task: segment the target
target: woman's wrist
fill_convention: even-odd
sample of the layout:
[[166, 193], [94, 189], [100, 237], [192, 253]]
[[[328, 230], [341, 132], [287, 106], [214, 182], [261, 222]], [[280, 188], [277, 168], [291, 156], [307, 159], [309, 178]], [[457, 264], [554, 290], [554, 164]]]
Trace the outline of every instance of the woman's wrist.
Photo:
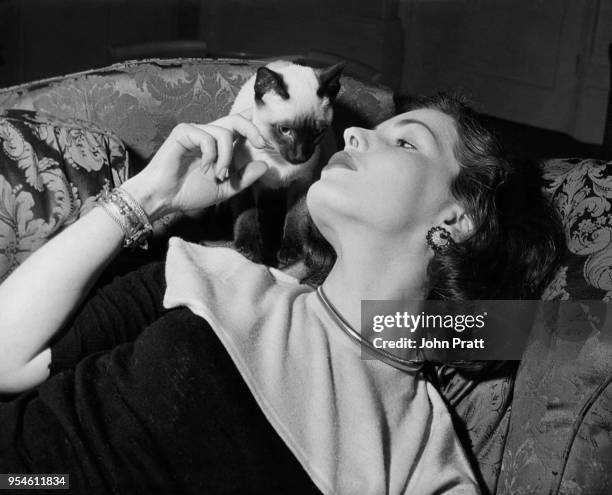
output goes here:
[[157, 220], [170, 213], [171, 213], [167, 203], [159, 198], [151, 188], [141, 183], [137, 176], [127, 180], [119, 187], [126, 191], [140, 206], [148, 218], [150, 222]]
[[116, 188], [111, 191], [106, 185], [98, 196], [97, 201], [102, 208], [120, 227], [124, 235], [124, 247], [140, 246], [146, 248], [148, 238], [154, 229], [148, 216], [144, 211], [140, 204], [126, 189], [120, 188]]

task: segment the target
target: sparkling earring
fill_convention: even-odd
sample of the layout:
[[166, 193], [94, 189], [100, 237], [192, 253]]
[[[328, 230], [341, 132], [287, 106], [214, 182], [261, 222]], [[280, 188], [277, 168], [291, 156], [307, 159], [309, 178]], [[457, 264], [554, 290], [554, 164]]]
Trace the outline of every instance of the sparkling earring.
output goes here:
[[435, 226], [430, 228], [426, 236], [427, 243], [432, 249], [436, 254], [443, 253], [450, 247], [455, 243], [449, 231], [443, 227], [439, 226]]

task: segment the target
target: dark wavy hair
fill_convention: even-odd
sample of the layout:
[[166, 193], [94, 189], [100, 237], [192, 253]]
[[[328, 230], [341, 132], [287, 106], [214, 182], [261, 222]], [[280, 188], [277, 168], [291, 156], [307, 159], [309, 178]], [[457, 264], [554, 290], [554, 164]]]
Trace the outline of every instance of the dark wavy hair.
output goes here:
[[[461, 169], [451, 184], [451, 193], [462, 204], [475, 227], [469, 237], [453, 245], [442, 254], [436, 252], [428, 268], [431, 299], [469, 300], [486, 299], [537, 299], [555, 272], [563, 252], [564, 238], [560, 221], [553, 207], [541, 192], [542, 184], [540, 169], [534, 164], [513, 162], [506, 157], [495, 135], [486, 128], [482, 117], [466, 104], [465, 99], [459, 96], [440, 93], [434, 95], [398, 101], [399, 113], [424, 108], [438, 110], [454, 119], [458, 137], [453, 153]], [[335, 262], [333, 250], [311, 224], [311, 246], [306, 257], [306, 264], [311, 270], [306, 282], [321, 283]]]

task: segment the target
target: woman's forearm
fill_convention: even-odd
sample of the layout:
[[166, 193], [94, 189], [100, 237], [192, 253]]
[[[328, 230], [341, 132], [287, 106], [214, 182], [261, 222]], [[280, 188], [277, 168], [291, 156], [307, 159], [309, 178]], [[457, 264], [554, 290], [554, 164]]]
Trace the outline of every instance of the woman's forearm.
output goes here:
[[[100, 206], [55, 237], [28, 258], [0, 287], [0, 392], [18, 392], [36, 385], [46, 379], [50, 360], [49, 341], [68, 319], [101, 271], [120, 249], [124, 236], [123, 230]], [[265, 142], [254, 125], [244, 115], [230, 115], [205, 126], [180, 124], [172, 131], [145, 169], [121, 186], [138, 204], [148, 218], [152, 221], [167, 213], [196, 212], [228, 198], [250, 185], [268, 170], [264, 162], [253, 162], [238, 171], [234, 170], [229, 180], [218, 180], [217, 172], [229, 168], [233, 152], [232, 141], [239, 136], [246, 137], [255, 147], [263, 147]], [[194, 157], [196, 150], [200, 155]]]
[[42, 381], [47, 377], [50, 354], [47, 348], [50, 340], [66, 321], [106, 265], [119, 251], [123, 238], [123, 232], [117, 223], [101, 208], [97, 208], [56, 236], [29, 257], [0, 287], [0, 391], [14, 392], [26, 389]]

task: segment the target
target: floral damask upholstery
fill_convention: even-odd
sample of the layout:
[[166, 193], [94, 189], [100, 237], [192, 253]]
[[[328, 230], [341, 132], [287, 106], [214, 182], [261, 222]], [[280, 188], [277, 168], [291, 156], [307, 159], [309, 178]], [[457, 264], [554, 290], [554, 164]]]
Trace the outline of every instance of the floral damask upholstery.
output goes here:
[[[74, 218], [106, 179], [115, 185], [127, 176], [126, 151], [110, 129], [126, 144], [132, 161], [141, 165], [151, 156], [175, 124], [181, 121], [205, 122], [227, 113], [241, 85], [261, 62], [194, 60], [128, 62], [101, 69], [0, 90], [0, 177], [0, 267], [14, 267], [30, 252]], [[474, 454], [484, 486], [499, 494], [580, 493], [612, 493], [612, 478], [607, 470], [612, 456], [612, 387], [612, 341], [600, 332], [572, 333], [572, 340], [560, 334], [558, 348], [542, 345], [542, 339], [551, 335], [535, 335], [517, 372], [517, 363], [500, 364], [484, 378], [463, 378], [450, 368], [437, 370], [440, 389], [453, 409], [457, 427]], [[612, 192], [612, 164], [579, 160], [554, 160], [544, 165], [548, 191], [562, 215], [568, 242], [568, 252], [562, 267], [543, 297], [556, 300], [579, 299], [609, 300], [612, 293], [610, 196]], [[391, 91], [343, 77], [343, 89], [338, 102], [338, 129], [348, 125], [372, 125], [391, 115], [394, 110]], [[28, 151], [33, 158], [19, 161], [14, 150], [7, 154], [5, 143], [15, 140], [15, 128], [34, 151]], [[98, 124], [57, 121], [27, 112], [12, 114], [9, 108], [43, 111], [65, 119], [81, 118]], [[552, 351], [569, 348], [573, 358], [562, 360]], [[79, 143], [88, 143], [97, 151], [87, 152]], [[16, 120], [6, 119], [10, 115], [21, 116]]]
[[612, 299], [612, 215], [610, 202], [612, 198], [612, 163], [596, 160], [568, 159], [566, 160], [552, 160], [544, 164], [544, 176], [548, 183], [546, 188], [562, 217], [569, 251], [564, 264], [543, 297], [547, 299], [602, 299], [608, 301]]
[[[243, 84], [263, 62], [235, 60], [185, 59], [170, 59], [120, 63], [110, 67], [40, 82], [30, 83], [0, 91], [0, 108], [21, 108], [45, 111], [57, 116], [90, 120], [115, 132], [129, 149], [135, 162], [140, 165], [151, 156], [178, 122], [207, 123], [228, 113], [236, 95]], [[359, 124], [372, 125], [392, 115], [394, 107], [391, 91], [383, 87], [370, 85], [346, 76], [342, 78], [342, 89], [337, 101], [338, 112], [347, 122], [337, 122], [338, 127]]]
[[[0, 281], [31, 252], [64, 226], [75, 220], [88, 199], [97, 194], [105, 178], [116, 185], [128, 176], [126, 147], [130, 157], [130, 173], [136, 172], [150, 158], [178, 122], [206, 123], [227, 114], [239, 89], [263, 62], [235, 60], [185, 59], [171, 59], [129, 62], [71, 75], [34, 82], [0, 90], [0, 112], [4, 111], [5, 149], [21, 146], [7, 141], [22, 136], [32, 164], [26, 166], [26, 158], [0, 154], [0, 187], [8, 213], [0, 219], [0, 250]], [[392, 92], [383, 86], [370, 85], [348, 77], [342, 77], [342, 89], [337, 101], [337, 130], [351, 124], [374, 125], [394, 112]], [[162, 221], [153, 226], [158, 235], [167, 228]], [[14, 170], [27, 171], [29, 175], [15, 175]], [[65, 188], [51, 196], [60, 183]], [[34, 175], [38, 183], [30, 184]], [[32, 131], [39, 120], [41, 126]], [[37, 115], [23, 110], [36, 111]]]
[[45, 114], [24, 110], [0, 110], [0, 282], [32, 252], [43, 244], [59, 230], [73, 222], [91, 206], [92, 200], [105, 182], [115, 186], [127, 178], [128, 170], [127, 153], [120, 140], [111, 133], [93, 124], [75, 120], [60, 120]]
[[[547, 181], [547, 190], [562, 216], [568, 247], [564, 263], [543, 297], [560, 301], [553, 324], [535, 329], [518, 371], [514, 389], [511, 417], [497, 493], [506, 494], [612, 494], [612, 317], [608, 305], [596, 300], [610, 302], [612, 294], [612, 215], [610, 201], [612, 197], [612, 163], [593, 160], [570, 159], [550, 161], [544, 164], [544, 174]], [[598, 318], [575, 318], [570, 325], [563, 324], [558, 312], [576, 311], [589, 315], [589, 308], [600, 306]], [[581, 302], [572, 304], [568, 300]]]
[[434, 382], [449, 405], [455, 428], [462, 442], [466, 446], [475, 472], [483, 489], [483, 493], [496, 493], [496, 487], [502, 464], [502, 459], [511, 413], [514, 383], [518, 364], [514, 361], [491, 361], [488, 366], [478, 372], [464, 375], [454, 367], [443, 365], [436, 367]]

